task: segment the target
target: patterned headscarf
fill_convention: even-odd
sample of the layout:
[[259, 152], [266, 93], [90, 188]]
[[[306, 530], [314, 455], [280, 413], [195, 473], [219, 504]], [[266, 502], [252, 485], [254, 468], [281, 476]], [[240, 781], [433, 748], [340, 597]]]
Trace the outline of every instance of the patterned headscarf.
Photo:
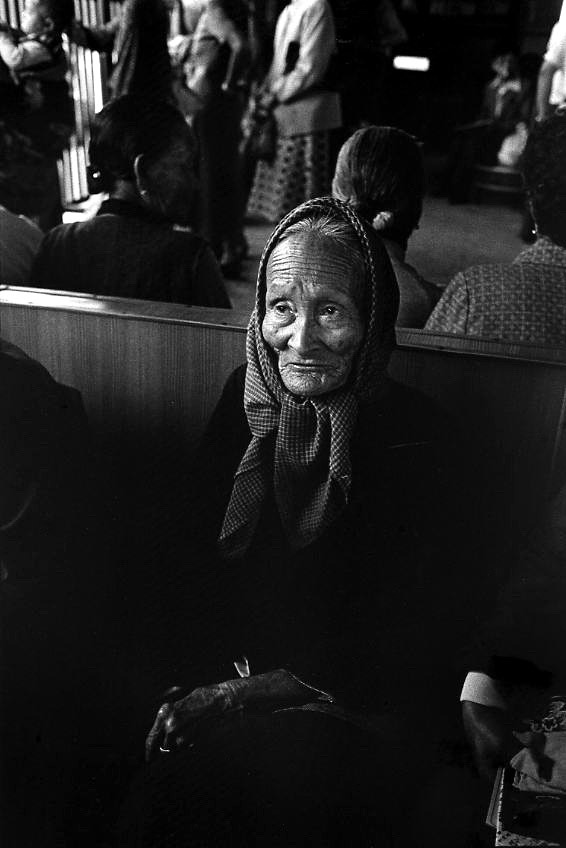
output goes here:
[[[320, 198], [304, 203], [286, 216], [273, 232], [265, 247], [259, 265], [255, 307], [250, 320], [247, 337], [247, 368], [244, 399], [244, 407], [252, 435], [252, 439], [236, 473], [232, 493], [219, 539], [220, 550], [227, 559], [243, 555], [252, 541], [265, 497], [272, 488], [286, 538], [293, 549], [303, 548], [321, 536], [346, 506], [351, 486], [350, 442], [356, 422], [359, 402], [377, 401], [383, 389], [385, 372], [395, 341], [394, 326], [398, 308], [398, 289], [387, 253], [373, 230], [346, 204], [331, 198]], [[267, 262], [274, 248], [290, 226], [306, 218], [329, 215], [350, 224], [359, 241], [365, 270], [362, 312], [365, 328], [362, 344], [355, 358], [349, 379], [344, 387], [327, 395], [303, 398], [292, 395], [283, 385], [273, 352], [264, 340], [261, 327], [265, 312]]]

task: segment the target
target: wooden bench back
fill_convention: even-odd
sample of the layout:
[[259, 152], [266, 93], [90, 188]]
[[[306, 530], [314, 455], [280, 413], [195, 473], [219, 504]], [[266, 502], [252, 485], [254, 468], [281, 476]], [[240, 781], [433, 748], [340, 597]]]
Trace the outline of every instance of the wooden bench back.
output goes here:
[[[40, 361], [57, 380], [81, 391], [96, 443], [113, 462], [138, 464], [142, 478], [166, 474], [169, 466], [179, 468], [190, 457], [229, 373], [244, 360], [247, 316], [227, 310], [215, 310], [139, 301], [6, 287], [0, 290], [0, 335]], [[527, 514], [537, 507], [561, 479], [564, 462], [564, 430], [566, 395], [566, 354], [562, 351], [431, 334], [423, 331], [398, 330], [399, 347], [392, 358], [391, 375], [437, 399], [454, 418], [461, 444], [483, 458], [479, 485], [484, 487], [484, 508], [501, 503], [508, 505], [511, 524], [520, 528]]]

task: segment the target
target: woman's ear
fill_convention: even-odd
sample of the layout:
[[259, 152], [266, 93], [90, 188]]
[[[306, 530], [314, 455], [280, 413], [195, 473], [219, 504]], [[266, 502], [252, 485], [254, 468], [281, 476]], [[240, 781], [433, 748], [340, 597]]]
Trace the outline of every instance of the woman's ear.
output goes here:
[[140, 154], [136, 156], [133, 164], [136, 186], [139, 193], [143, 200], [147, 202], [149, 196], [148, 183], [148, 179], [144, 154]]

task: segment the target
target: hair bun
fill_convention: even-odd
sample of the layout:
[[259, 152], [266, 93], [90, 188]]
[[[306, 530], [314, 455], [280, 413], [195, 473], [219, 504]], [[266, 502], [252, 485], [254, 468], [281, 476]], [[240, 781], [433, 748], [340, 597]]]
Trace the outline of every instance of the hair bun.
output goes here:
[[384, 210], [377, 213], [372, 221], [373, 228], [378, 232], [382, 232], [388, 229], [390, 229], [394, 221], [394, 213], [389, 210]]

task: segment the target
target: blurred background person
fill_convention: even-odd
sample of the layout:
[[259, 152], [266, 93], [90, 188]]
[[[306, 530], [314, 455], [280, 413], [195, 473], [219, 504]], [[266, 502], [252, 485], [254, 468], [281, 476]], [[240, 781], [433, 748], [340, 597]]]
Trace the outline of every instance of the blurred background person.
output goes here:
[[536, 100], [536, 120], [542, 120], [551, 113], [553, 109], [563, 103], [566, 98], [566, 18], [562, 17], [553, 27], [547, 47], [539, 73]]
[[494, 166], [498, 164], [498, 154], [505, 138], [511, 135], [519, 122], [528, 123], [530, 107], [525, 103], [523, 95], [523, 84], [520, 73], [518, 60], [514, 52], [506, 51], [496, 55], [491, 66], [495, 76], [485, 87], [480, 114], [476, 121], [456, 128], [449, 153], [446, 177], [449, 201], [457, 203], [468, 201], [473, 181], [475, 166], [479, 164]]
[[246, 246], [243, 230], [244, 208], [245, 204], [241, 158], [239, 152], [240, 128], [244, 107], [243, 82], [249, 67], [250, 53], [246, 37], [248, 26], [248, 9], [244, 0], [208, 0], [199, 18], [190, 46], [185, 65], [185, 81], [190, 94], [194, 96], [196, 104], [192, 125], [198, 140], [201, 189], [200, 232], [209, 242], [225, 274], [234, 277], [239, 275]]
[[400, 305], [397, 320], [397, 326], [423, 327], [440, 296], [442, 290], [425, 281], [405, 259], [408, 241], [414, 230], [418, 228], [422, 210], [425, 183], [422, 153], [415, 138], [401, 130], [390, 127], [371, 126], [357, 131], [344, 144], [339, 153], [332, 188], [333, 196], [349, 204], [357, 213], [368, 221], [381, 237], [391, 260], [400, 292]]
[[62, 42], [63, 33], [71, 26], [74, 13], [72, 0], [26, 0], [21, 18], [21, 29], [0, 24], [0, 202], [16, 213], [30, 216], [45, 230], [61, 222], [62, 211], [57, 168], [57, 160], [67, 143], [74, 128], [74, 105], [69, 93], [66, 77], [67, 63]]
[[91, 193], [106, 192], [110, 195], [93, 219], [59, 226], [45, 237], [34, 265], [32, 276], [37, 286], [98, 294], [219, 307], [230, 307], [217, 261], [206, 242], [190, 231], [196, 185], [194, 167], [196, 152], [193, 134], [180, 113], [168, 103], [147, 105], [141, 98], [126, 96], [109, 103], [96, 117], [89, 149]]
[[171, 66], [167, 42], [169, 31], [169, 12], [164, 0], [124, 0], [117, 15], [106, 24], [89, 28], [79, 23], [75, 24], [70, 35], [71, 39], [80, 46], [116, 55], [116, 60], [108, 84], [111, 99], [127, 94], [135, 94], [158, 101], [173, 99]]
[[522, 251], [511, 264], [476, 265], [457, 274], [449, 284], [426, 325], [427, 330], [518, 342], [529, 342], [556, 347], [566, 347], [566, 110], [560, 108], [552, 117], [534, 126], [529, 136], [522, 164], [523, 179], [537, 235], [536, 242]]
[[324, 88], [327, 71], [336, 47], [335, 27], [332, 12], [327, 0], [293, 0], [279, 16], [275, 32], [273, 60], [263, 84], [261, 101], [264, 108], [273, 110], [277, 125], [277, 140], [272, 162], [264, 160], [258, 162], [248, 205], [248, 215], [275, 223], [294, 207], [306, 200], [329, 193], [331, 179], [330, 146], [330, 131], [342, 126], [339, 93]]

